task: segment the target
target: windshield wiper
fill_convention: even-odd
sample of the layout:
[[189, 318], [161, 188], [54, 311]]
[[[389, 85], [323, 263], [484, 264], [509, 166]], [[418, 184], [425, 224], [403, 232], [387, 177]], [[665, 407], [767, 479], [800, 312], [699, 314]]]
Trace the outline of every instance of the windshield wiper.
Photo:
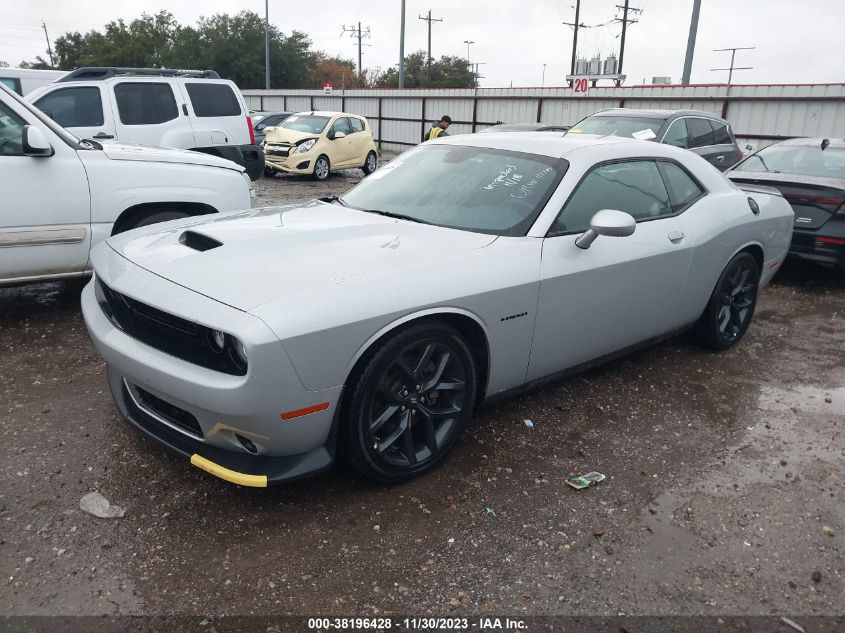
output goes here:
[[319, 201], [329, 203], [338, 203], [342, 206], [347, 207], [350, 206], [338, 196], [336, 195], [329, 196], [318, 198]]
[[364, 209], [358, 208], [357, 210], [369, 213], [372, 213], [396, 219], [400, 219], [425, 224], [432, 224], [432, 223], [415, 217], [395, 212], [372, 209]]

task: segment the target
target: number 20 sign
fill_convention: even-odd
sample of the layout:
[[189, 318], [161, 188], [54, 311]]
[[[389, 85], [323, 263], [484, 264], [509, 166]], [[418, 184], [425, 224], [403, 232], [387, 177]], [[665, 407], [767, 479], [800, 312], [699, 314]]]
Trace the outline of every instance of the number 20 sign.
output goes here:
[[574, 96], [579, 97], [584, 97], [588, 95], [589, 89], [589, 81], [587, 77], [574, 77], [573, 80], [573, 90]]

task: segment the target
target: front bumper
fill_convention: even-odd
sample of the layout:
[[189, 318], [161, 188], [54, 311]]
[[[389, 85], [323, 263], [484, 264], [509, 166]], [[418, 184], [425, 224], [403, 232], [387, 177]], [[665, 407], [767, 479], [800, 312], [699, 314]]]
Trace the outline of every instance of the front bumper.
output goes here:
[[[105, 315], [94, 294], [94, 279], [82, 292], [82, 313], [92, 340], [108, 365], [110, 387], [121, 415], [151, 437], [171, 449], [190, 458], [193, 464], [229, 481], [246, 485], [270, 485], [327, 469], [333, 459], [333, 424], [342, 386], [315, 392], [304, 388], [288, 358], [283, 345], [260, 319], [178, 286], [133, 265], [107, 248], [95, 249], [94, 269], [107, 275], [102, 280], [113, 289], [129, 297], [141, 287], [145, 295], [133, 297], [164, 311], [190, 320], [191, 315], [202, 315], [203, 324], [238, 336], [247, 347], [249, 365], [245, 376], [229, 375], [193, 364], [143, 343], [114, 326]], [[149, 407], [131, 395], [145, 392], [160, 407]], [[289, 418], [289, 412], [301, 412]]]
[[212, 446], [171, 428], [143, 409], [131, 394], [126, 378], [115, 368], [108, 364], [107, 373], [110, 390], [121, 417], [132, 424], [147, 436], [174, 452], [188, 458], [191, 464], [229, 482], [250, 487], [265, 487], [297, 479], [322, 472], [330, 468], [333, 462], [333, 453], [326, 445], [304, 454], [276, 457], [264, 455], [259, 456], [227, 450]]
[[298, 145], [291, 145], [275, 143], [271, 144], [264, 143], [263, 147], [265, 155], [265, 164], [267, 168], [288, 173], [308, 175], [312, 174], [314, 170], [314, 162], [320, 153], [315, 147], [311, 147], [308, 151], [300, 153], [297, 152]]
[[845, 217], [837, 215], [828, 220], [820, 229], [810, 230], [794, 229], [792, 241], [788, 255], [814, 262], [821, 265], [838, 268], [845, 269]]

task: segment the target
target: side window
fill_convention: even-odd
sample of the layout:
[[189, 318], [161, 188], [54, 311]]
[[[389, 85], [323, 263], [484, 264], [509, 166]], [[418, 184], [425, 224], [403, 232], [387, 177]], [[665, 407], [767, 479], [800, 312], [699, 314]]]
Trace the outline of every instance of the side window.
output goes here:
[[364, 130], [364, 124], [362, 120], [358, 118], [354, 117], [350, 117], [349, 120], [351, 127], [352, 133], [363, 132]]
[[351, 133], [349, 128], [348, 119], [345, 117], [341, 117], [336, 120], [332, 125], [331, 130], [331, 135], [334, 136], [337, 132], [341, 132], [348, 136]]
[[668, 129], [664, 138], [663, 143], [672, 145], [678, 147], [685, 148], [689, 148], [689, 141], [687, 128], [685, 119], [681, 118], [675, 120]]
[[661, 162], [660, 166], [663, 173], [670, 196], [673, 212], [678, 212], [692, 203], [703, 195], [704, 191], [683, 168], [674, 163], [668, 162]]
[[49, 115], [62, 127], [93, 127], [102, 126], [104, 122], [100, 90], [96, 87], [74, 87], [55, 90], [36, 101], [34, 105]]
[[648, 160], [614, 163], [597, 166], [584, 178], [567, 202], [557, 220], [555, 232], [580, 232], [586, 230], [593, 215], [601, 209], [614, 209], [630, 213], [637, 221], [649, 219], [673, 213], [665, 185], [655, 162]]
[[695, 117], [690, 117], [686, 119], [689, 132], [690, 140], [689, 147], [694, 148], [714, 145], [714, 136], [713, 129], [709, 120]]
[[280, 121], [281, 117], [278, 115], [272, 115], [264, 118], [256, 125], [255, 129], [260, 131], [267, 127], [276, 126]]
[[0, 156], [19, 156], [23, 154], [22, 144], [23, 128], [26, 124], [25, 121], [12, 111], [4, 104], [0, 102]]
[[714, 129], [714, 144], [732, 144], [732, 140], [727, 125], [714, 121], [710, 121]]
[[120, 120], [123, 124], [132, 125], [157, 124], [172, 120], [178, 117], [178, 109], [171, 86], [165, 83], [140, 83], [128, 82], [115, 85], [114, 91]]
[[240, 105], [231, 87], [227, 84], [188, 82], [185, 86], [192, 104], [193, 110], [197, 117], [237, 116], [242, 114]]
[[22, 92], [20, 79], [16, 78], [0, 77], [0, 83], [19, 95], [22, 95]]

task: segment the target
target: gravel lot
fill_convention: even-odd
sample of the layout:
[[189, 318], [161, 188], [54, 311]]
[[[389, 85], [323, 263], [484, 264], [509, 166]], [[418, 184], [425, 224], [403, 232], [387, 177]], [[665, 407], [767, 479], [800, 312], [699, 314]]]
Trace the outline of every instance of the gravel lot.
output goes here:
[[[0, 470], [0, 614], [384, 614], [633, 614], [836, 615], [845, 606], [845, 278], [843, 274], [790, 262], [762, 294], [755, 321], [740, 347], [717, 355], [678, 339], [485, 410], [441, 468], [420, 480], [390, 489], [367, 484], [339, 468], [323, 476], [268, 490], [240, 489], [205, 474], [147, 440], [118, 419], [108, 393], [103, 364], [89, 342], [78, 307], [79, 283], [55, 283], [0, 290]], [[280, 204], [345, 190], [361, 177], [360, 171], [333, 176], [327, 184], [286, 176], [258, 181], [256, 205]], [[95, 490], [127, 510], [124, 518], [98, 519], [77, 509], [81, 496]], [[579, 492], [565, 485], [567, 477], [593, 470], [604, 472], [607, 481]]]

